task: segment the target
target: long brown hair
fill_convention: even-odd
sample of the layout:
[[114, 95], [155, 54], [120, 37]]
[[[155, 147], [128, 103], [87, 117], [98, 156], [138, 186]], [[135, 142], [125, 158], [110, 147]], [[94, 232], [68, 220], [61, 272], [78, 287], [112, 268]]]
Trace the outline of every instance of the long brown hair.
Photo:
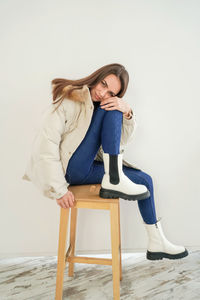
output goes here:
[[[88, 76], [80, 79], [74, 80], [65, 79], [61, 78], [56, 78], [51, 81], [52, 87], [53, 100], [53, 104], [60, 102], [59, 104], [54, 111], [57, 109], [64, 99], [66, 97], [70, 96], [74, 89], [81, 89], [85, 83], [88, 87], [90, 89], [97, 85], [100, 81], [106, 77], [107, 75], [112, 74], [116, 75], [120, 80], [121, 84], [121, 88], [119, 92], [116, 96], [122, 98], [125, 93], [126, 92], [129, 80], [129, 75], [127, 71], [123, 65], [116, 63], [112, 63], [114, 64], [109, 64], [102, 67], [98, 69]], [[64, 89], [70, 85], [73, 86], [69, 89]]]

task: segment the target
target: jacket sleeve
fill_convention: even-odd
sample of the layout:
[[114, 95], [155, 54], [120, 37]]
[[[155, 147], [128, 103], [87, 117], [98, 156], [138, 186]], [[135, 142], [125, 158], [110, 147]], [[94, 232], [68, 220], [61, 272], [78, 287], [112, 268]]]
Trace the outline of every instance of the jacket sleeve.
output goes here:
[[121, 146], [125, 145], [129, 143], [133, 140], [135, 129], [137, 128], [136, 117], [135, 112], [132, 110], [133, 115], [131, 119], [126, 119], [123, 114], [123, 122], [122, 126], [121, 139], [120, 144]]
[[68, 190], [67, 188], [69, 184], [67, 182], [65, 178], [65, 173], [62, 166], [59, 149], [61, 138], [65, 128], [65, 112], [62, 103], [54, 113], [53, 111], [56, 105], [52, 104], [51, 105], [45, 114], [42, 121], [42, 126], [38, 131], [33, 144], [31, 156], [26, 169], [26, 172], [22, 178], [31, 181], [42, 191], [43, 195], [51, 199], [57, 199], [63, 196]]

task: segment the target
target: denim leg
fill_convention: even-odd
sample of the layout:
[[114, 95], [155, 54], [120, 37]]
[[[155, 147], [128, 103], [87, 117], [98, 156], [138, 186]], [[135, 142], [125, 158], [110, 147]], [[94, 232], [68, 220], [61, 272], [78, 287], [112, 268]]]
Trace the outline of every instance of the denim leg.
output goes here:
[[146, 199], [137, 201], [139, 210], [144, 222], [148, 224], [154, 224], [157, 222], [154, 198], [154, 194], [153, 181], [151, 176], [144, 172], [143, 171], [132, 168], [125, 166], [123, 166], [123, 171], [126, 176], [132, 181], [137, 184], [142, 184], [146, 186], [150, 192], [150, 197]]
[[123, 114], [121, 111], [115, 110], [111, 110], [113, 111], [106, 111], [108, 112], [105, 116], [102, 128], [102, 132], [101, 137], [103, 151], [106, 153], [113, 154], [119, 154], [120, 152], [120, 146], [121, 134], [122, 126]]
[[122, 118], [123, 113], [117, 110], [107, 111], [99, 106], [94, 112], [92, 118], [90, 125], [86, 134], [84, 138], [76, 150], [73, 154], [69, 161], [66, 172], [65, 177], [68, 183], [73, 184], [82, 184], [89, 174], [91, 169], [95, 167], [94, 159], [98, 151], [101, 144], [105, 152], [113, 154], [119, 153], [120, 141], [121, 136]]

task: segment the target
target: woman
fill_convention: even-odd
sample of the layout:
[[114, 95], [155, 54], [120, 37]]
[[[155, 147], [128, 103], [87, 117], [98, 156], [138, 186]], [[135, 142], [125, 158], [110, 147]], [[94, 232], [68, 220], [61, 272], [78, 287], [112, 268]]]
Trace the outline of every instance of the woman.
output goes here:
[[74, 207], [74, 194], [67, 189], [67, 185], [101, 183], [100, 197], [107, 198], [119, 198], [130, 200], [136, 200], [149, 238], [146, 259], [154, 260], [166, 258], [176, 259], [188, 256], [188, 251], [182, 246], [174, 245], [168, 241], [164, 235], [160, 222], [156, 217], [152, 177], [123, 159], [124, 146], [132, 140], [135, 123], [133, 110], [123, 98], [128, 86], [129, 76], [124, 66], [120, 64], [114, 63], [102, 67], [86, 77], [78, 80], [56, 79], [52, 80], [53, 103], [48, 108], [43, 119], [42, 125], [35, 137], [32, 154], [23, 179], [31, 181], [50, 199], [56, 199], [58, 205], [64, 208]]

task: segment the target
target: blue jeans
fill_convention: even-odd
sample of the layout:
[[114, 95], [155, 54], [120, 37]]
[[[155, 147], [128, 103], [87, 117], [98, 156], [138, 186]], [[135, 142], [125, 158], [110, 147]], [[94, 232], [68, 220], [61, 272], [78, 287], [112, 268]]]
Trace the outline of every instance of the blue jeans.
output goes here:
[[[121, 111], [115, 110], [107, 111], [99, 106], [93, 113], [92, 119], [86, 135], [70, 159], [67, 168], [65, 176], [66, 181], [71, 185], [82, 184], [90, 184], [101, 183], [104, 175], [104, 166], [103, 162], [94, 160], [95, 157], [101, 145], [105, 153], [114, 154], [120, 154], [120, 142], [122, 125], [123, 115]], [[145, 223], [150, 224], [155, 224], [157, 221], [156, 216], [154, 199], [153, 184], [151, 176], [144, 172], [135, 168], [124, 166], [122, 168], [125, 175], [133, 182], [137, 184], [142, 184], [146, 186], [150, 192], [150, 197], [146, 199], [137, 201], [140, 213]]]

